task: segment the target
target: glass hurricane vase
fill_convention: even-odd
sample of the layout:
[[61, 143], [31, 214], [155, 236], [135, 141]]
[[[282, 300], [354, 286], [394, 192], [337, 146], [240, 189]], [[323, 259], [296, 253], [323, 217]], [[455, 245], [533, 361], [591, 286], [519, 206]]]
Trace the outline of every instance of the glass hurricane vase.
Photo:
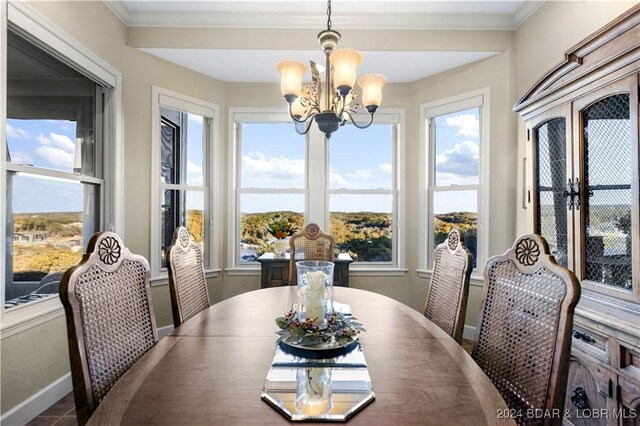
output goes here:
[[313, 324], [321, 328], [325, 327], [327, 323], [327, 317], [333, 313], [333, 279], [334, 263], [322, 261], [296, 261], [298, 290], [298, 318], [301, 320], [311, 319]]

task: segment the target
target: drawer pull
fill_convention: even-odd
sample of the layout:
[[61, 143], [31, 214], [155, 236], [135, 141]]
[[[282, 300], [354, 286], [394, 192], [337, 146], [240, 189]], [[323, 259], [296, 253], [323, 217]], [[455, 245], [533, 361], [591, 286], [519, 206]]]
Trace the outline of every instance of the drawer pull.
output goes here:
[[595, 343], [596, 341], [593, 337], [583, 332], [577, 331], [578, 330], [573, 330], [573, 337], [579, 340], [581, 340], [588, 343]]
[[573, 393], [571, 397], [571, 401], [576, 408], [580, 410], [586, 410], [590, 409], [587, 395], [585, 391], [582, 387], [578, 387], [573, 389]]

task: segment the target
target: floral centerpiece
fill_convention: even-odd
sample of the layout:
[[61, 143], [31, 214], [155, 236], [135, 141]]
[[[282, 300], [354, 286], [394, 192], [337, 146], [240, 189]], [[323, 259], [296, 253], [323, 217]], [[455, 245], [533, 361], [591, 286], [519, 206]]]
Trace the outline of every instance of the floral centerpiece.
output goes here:
[[297, 229], [295, 225], [287, 220], [283, 219], [281, 220], [275, 220], [267, 227], [267, 231], [277, 239], [284, 239], [296, 233]]
[[279, 220], [275, 220], [267, 227], [267, 231], [277, 239], [274, 245], [274, 251], [277, 256], [283, 256], [286, 250], [287, 243], [286, 238], [294, 234], [297, 230], [296, 226], [292, 223], [284, 219]]
[[362, 325], [349, 315], [343, 315], [337, 312], [333, 312], [327, 319], [327, 325], [324, 327], [315, 324], [315, 318], [307, 318], [300, 320], [295, 310], [290, 310], [285, 316], [276, 318], [276, 323], [280, 329], [277, 333], [280, 337], [278, 341], [303, 346], [307, 346], [311, 348], [318, 345], [334, 344], [338, 347], [345, 347], [356, 340], [361, 331], [366, 331]]

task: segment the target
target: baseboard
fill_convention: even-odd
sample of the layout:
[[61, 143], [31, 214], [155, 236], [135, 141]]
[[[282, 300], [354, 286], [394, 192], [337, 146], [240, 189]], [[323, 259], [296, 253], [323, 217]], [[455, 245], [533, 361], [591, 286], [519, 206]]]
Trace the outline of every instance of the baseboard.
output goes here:
[[476, 328], [476, 327], [465, 325], [464, 327], [463, 334], [463, 338], [469, 340], [475, 340]]
[[161, 327], [157, 329], [159, 341], [161, 339], [170, 333], [174, 329], [173, 325], [166, 325], [168, 326]]
[[61, 377], [8, 411], [0, 417], [0, 424], [8, 426], [21, 426], [26, 424], [50, 407], [67, 394], [72, 391], [72, 383], [71, 374], [68, 373]]

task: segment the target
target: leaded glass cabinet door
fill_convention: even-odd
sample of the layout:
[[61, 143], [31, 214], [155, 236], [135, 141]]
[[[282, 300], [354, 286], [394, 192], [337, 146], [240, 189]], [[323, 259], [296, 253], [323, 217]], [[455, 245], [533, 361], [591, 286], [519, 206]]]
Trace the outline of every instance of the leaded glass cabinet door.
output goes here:
[[638, 94], [637, 77], [635, 75], [579, 100], [574, 105], [576, 124], [574, 137], [580, 148], [574, 160], [580, 171], [580, 196], [574, 211], [576, 225], [576, 274], [581, 280], [584, 287], [632, 300], [638, 300], [639, 263], [638, 258], [638, 203]]
[[572, 229], [572, 216], [568, 206], [572, 201], [568, 191], [571, 179], [571, 152], [569, 128], [566, 117], [570, 117], [570, 109], [566, 107], [549, 112], [532, 123], [532, 160], [534, 181], [532, 195], [534, 232], [543, 236], [549, 244], [551, 252], [560, 265], [571, 268], [573, 258], [570, 248]]

